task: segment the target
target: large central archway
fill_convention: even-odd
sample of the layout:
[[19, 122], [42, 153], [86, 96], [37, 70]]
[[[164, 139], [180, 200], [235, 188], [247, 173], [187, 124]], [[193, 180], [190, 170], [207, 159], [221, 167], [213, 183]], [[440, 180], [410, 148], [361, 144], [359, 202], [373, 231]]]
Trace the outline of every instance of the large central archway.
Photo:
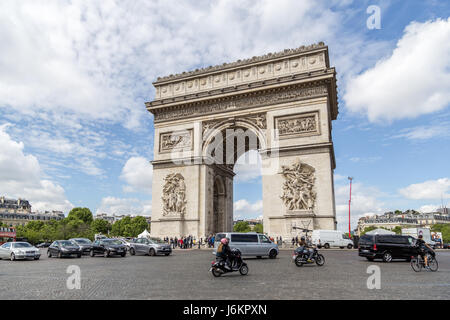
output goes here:
[[234, 166], [240, 155], [251, 150], [257, 150], [261, 156], [264, 230], [272, 236], [289, 237], [296, 227], [306, 226], [310, 228], [335, 229], [335, 209], [333, 184], [334, 154], [331, 133], [331, 122], [337, 118], [337, 101], [335, 69], [329, 66], [328, 49], [323, 43], [263, 56], [158, 79], [154, 84], [156, 91], [155, 100], [146, 104], [148, 110], [155, 116], [152, 204], [152, 234], [156, 236], [174, 236], [191, 235], [202, 237], [212, 233], [233, 230], [233, 192]]

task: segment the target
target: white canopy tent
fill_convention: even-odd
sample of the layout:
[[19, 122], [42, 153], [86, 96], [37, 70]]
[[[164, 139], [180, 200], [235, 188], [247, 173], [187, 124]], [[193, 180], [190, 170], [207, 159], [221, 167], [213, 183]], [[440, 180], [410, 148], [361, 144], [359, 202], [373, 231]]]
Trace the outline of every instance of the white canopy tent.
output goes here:
[[396, 233], [385, 229], [380, 228], [373, 230], [365, 233], [371, 235], [380, 234], [390, 234], [395, 235]]
[[146, 228], [142, 233], [138, 235], [138, 238], [149, 238], [150, 236], [150, 234], [147, 230]]

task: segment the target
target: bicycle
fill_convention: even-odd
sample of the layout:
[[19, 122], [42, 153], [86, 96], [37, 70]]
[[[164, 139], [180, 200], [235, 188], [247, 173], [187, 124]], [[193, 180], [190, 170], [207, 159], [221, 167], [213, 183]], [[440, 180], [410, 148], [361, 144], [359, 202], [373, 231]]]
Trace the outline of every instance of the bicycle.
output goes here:
[[[422, 268], [425, 268], [425, 264], [424, 260], [421, 255], [420, 256], [419, 254], [414, 257], [411, 258], [411, 265], [412, 269], [416, 272], [420, 272]], [[438, 262], [435, 257], [435, 255], [427, 253], [428, 266], [430, 271], [435, 272], [438, 270]]]

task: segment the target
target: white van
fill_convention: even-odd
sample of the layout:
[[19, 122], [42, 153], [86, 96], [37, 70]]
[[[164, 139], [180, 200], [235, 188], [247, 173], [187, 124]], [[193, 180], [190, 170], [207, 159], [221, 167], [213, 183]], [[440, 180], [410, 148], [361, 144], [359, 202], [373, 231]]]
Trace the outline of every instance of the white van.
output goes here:
[[319, 248], [323, 247], [327, 249], [331, 247], [340, 247], [341, 249], [345, 248], [352, 249], [353, 247], [353, 241], [346, 236], [344, 232], [335, 230], [313, 230], [311, 240], [312, 244], [316, 245]]
[[253, 232], [244, 233], [230, 232], [225, 232], [221, 233], [217, 233], [215, 236], [215, 241], [213, 254], [216, 254], [216, 250], [222, 238], [230, 238], [229, 245], [231, 249], [235, 248], [241, 251], [242, 256], [254, 256], [258, 257], [267, 256], [272, 259], [275, 259], [279, 252], [278, 245], [272, 242], [266, 235]]

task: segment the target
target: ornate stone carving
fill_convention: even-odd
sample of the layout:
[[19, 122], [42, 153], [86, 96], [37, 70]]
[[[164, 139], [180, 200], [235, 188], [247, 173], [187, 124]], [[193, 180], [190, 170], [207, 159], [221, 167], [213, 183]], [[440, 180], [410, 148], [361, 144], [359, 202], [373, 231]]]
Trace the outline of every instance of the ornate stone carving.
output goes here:
[[281, 117], [276, 119], [276, 129], [278, 129], [278, 136], [299, 135], [307, 135], [317, 133], [319, 133], [318, 118], [317, 112], [312, 114], [297, 115], [295, 116]]
[[163, 215], [184, 215], [186, 211], [186, 188], [183, 175], [177, 173], [167, 175], [164, 179], [165, 182], [162, 193], [163, 207]]
[[298, 161], [291, 166], [282, 166], [282, 174], [285, 179], [283, 186], [283, 194], [281, 198], [289, 211], [297, 210], [307, 210], [311, 211], [314, 209], [316, 200], [316, 192], [314, 191], [315, 183], [315, 169], [312, 167], [299, 161]]
[[257, 127], [261, 129], [265, 129], [267, 128], [266, 119], [266, 115], [267, 114], [264, 113], [260, 114], [250, 115], [244, 118], [244, 120], [247, 120], [251, 122]]
[[185, 117], [190, 117], [232, 110], [250, 108], [294, 101], [304, 98], [309, 97], [319, 96], [327, 94], [327, 88], [325, 84], [311, 87], [292, 86], [274, 90], [269, 90], [262, 92], [251, 93], [251, 94], [212, 100], [203, 103], [201, 102], [188, 103], [181, 108], [164, 108], [153, 111], [155, 122], [170, 120]]
[[192, 145], [192, 130], [185, 131], [165, 133], [160, 133], [160, 151], [170, 151], [175, 149], [190, 148]]
[[222, 65], [210, 66], [205, 68], [197, 69], [193, 71], [185, 72], [179, 74], [171, 75], [163, 77], [158, 77], [156, 83], [171, 80], [179, 79], [208, 72], [221, 70], [232, 67], [242, 66], [251, 63], [259, 62], [271, 59], [283, 57], [305, 52], [316, 49], [325, 47], [325, 44], [323, 42], [319, 42], [319, 43], [306, 46], [302, 46], [294, 49], [286, 49], [282, 51], [275, 53], [270, 53], [260, 56], [255, 56], [251, 58], [242, 60], [238, 60], [234, 62], [221, 64]]

